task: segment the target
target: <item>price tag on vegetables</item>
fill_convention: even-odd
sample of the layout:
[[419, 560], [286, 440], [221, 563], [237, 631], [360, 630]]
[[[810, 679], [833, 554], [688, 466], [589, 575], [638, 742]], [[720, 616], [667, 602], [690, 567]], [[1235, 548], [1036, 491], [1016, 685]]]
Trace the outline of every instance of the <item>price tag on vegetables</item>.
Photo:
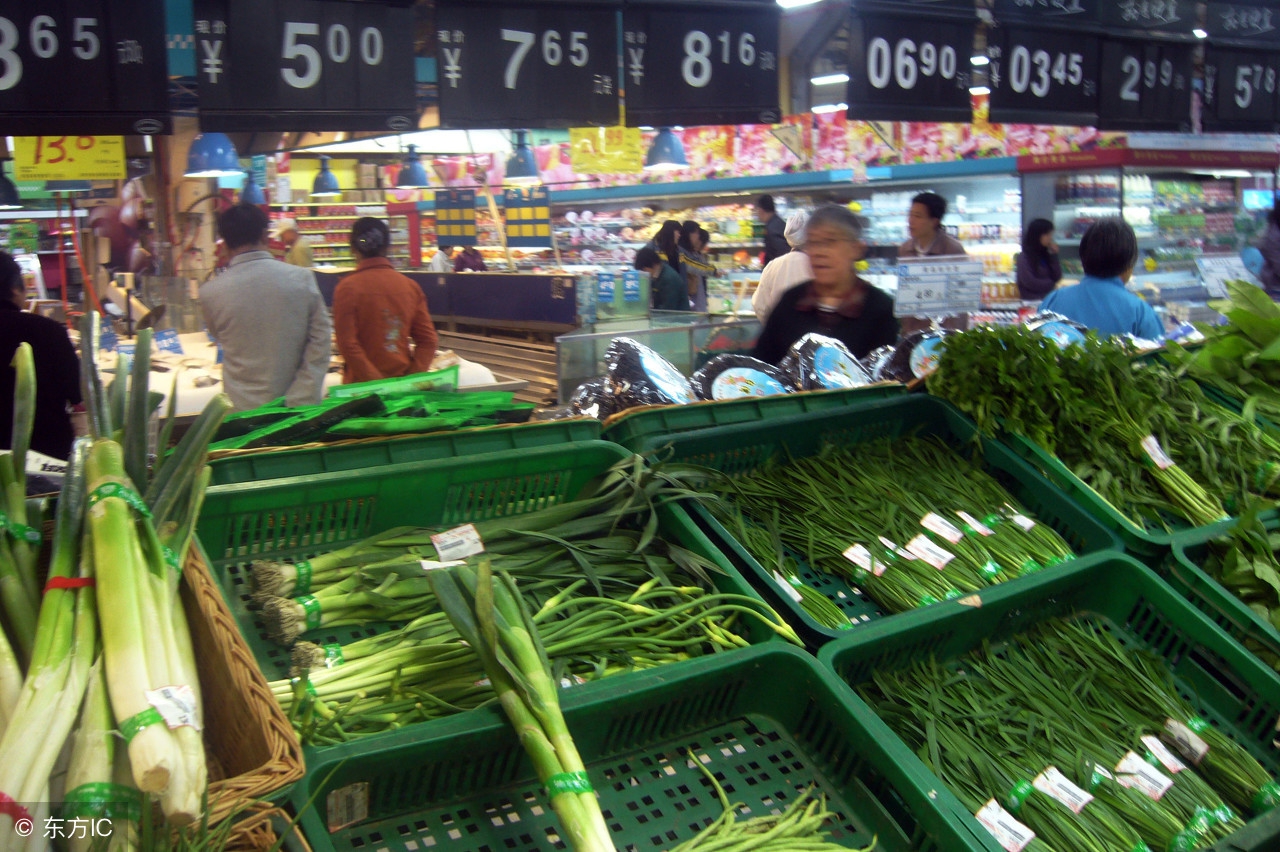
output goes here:
[[1197, 733], [1205, 724], [1203, 720], [1195, 719], [1191, 720], [1191, 724], [1184, 724], [1171, 718], [1166, 720], [1164, 728], [1164, 736], [1168, 738], [1181, 754], [1195, 765], [1199, 765], [1210, 750], [1210, 746]]
[[1086, 805], [1093, 800], [1093, 796], [1073, 783], [1055, 767], [1050, 766], [1032, 781], [1034, 788], [1057, 800], [1076, 814], [1080, 814]]
[[433, 535], [431, 538], [441, 562], [464, 559], [484, 552], [484, 546], [479, 534], [473, 524], [466, 524], [444, 532]]
[[145, 693], [148, 703], [158, 711], [170, 730], [187, 725], [198, 731], [202, 729], [199, 707], [191, 685], [181, 685], [179, 686], [165, 686]]
[[1187, 768], [1185, 764], [1167, 748], [1163, 742], [1154, 736], [1147, 735], [1140, 738], [1141, 742], [1168, 772], [1175, 775]]
[[1130, 750], [1117, 765], [1115, 770], [1117, 782], [1124, 786], [1137, 789], [1153, 800], [1158, 801], [1172, 787], [1174, 782], [1137, 754]]
[[996, 800], [992, 798], [975, 815], [977, 820], [997, 841], [1006, 852], [1022, 852], [1036, 837], [1035, 833], [1029, 828], [1021, 823], [1005, 810]]

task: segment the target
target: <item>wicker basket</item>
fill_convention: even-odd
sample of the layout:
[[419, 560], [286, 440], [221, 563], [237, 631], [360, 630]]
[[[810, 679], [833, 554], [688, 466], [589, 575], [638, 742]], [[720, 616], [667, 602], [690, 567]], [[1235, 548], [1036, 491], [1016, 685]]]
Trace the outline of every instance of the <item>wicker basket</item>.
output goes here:
[[299, 827], [292, 824], [291, 818], [286, 812], [267, 803], [258, 803], [249, 810], [247, 816], [236, 824], [230, 833], [224, 852], [267, 852], [281, 840], [276, 828], [281, 825], [291, 825], [287, 839], [291, 848], [299, 849], [303, 852], [311, 852], [311, 848]]
[[223, 819], [251, 803], [280, 792], [304, 776], [304, 766], [300, 742], [249, 651], [211, 575], [202, 549], [192, 546], [185, 566], [182, 596], [189, 624], [204, 700], [204, 734], [210, 781], [208, 795], [211, 822]]

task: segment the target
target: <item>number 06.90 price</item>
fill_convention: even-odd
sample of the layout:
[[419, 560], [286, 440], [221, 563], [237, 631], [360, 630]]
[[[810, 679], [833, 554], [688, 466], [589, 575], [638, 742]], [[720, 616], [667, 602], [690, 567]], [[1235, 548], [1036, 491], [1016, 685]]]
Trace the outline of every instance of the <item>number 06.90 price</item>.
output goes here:
[[[322, 68], [321, 55], [317, 47], [303, 41], [302, 38], [318, 38], [320, 34], [320, 24], [308, 22], [285, 22], [281, 58], [286, 61], [302, 60], [304, 68], [285, 67], [281, 69], [281, 76], [288, 85], [301, 89], [311, 88], [320, 80]], [[344, 64], [351, 60], [353, 51], [353, 40], [350, 30], [344, 24], [332, 24], [325, 33], [324, 44], [328, 58], [334, 63]], [[381, 65], [384, 54], [384, 42], [382, 33], [377, 27], [368, 26], [361, 31], [357, 44], [360, 61], [369, 66]]]
[[900, 88], [906, 90], [914, 89], [920, 77], [932, 77], [936, 74], [946, 80], [955, 79], [957, 71], [957, 53], [954, 47], [947, 45], [939, 47], [929, 41], [919, 43], [907, 38], [901, 39], [891, 48], [888, 40], [882, 37], [871, 39], [867, 49], [867, 77], [873, 88], [884, 89], [893, 81]]

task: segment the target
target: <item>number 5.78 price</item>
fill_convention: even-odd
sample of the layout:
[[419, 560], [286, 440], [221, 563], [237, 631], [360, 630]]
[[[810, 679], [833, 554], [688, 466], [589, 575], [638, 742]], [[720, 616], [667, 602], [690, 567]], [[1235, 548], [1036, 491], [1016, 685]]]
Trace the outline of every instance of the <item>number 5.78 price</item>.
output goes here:
[[504, 84], [506, 89], [516, 89], [522, 65], [536, 42], [540, 41], [542, 58], [546, 65], [553, 67], [561, 66], [566, 57], [573, 67], [583, 68], [588, 64], [590, 57], [588, 46], [588, 33], [579, 31], [569, 32], [567, 46], [558, 30], [550, 29], [542, 32], [540, 40], [535, 32], [502, 28], [501, 37], [503, 41], [514, 43], [515, 48], [506, 65], [504, 75]]

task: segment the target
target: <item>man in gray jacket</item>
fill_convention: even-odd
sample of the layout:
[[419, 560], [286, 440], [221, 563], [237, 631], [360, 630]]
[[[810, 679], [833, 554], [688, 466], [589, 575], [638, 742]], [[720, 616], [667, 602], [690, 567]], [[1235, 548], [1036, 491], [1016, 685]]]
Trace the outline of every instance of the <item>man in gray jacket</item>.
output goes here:
[[227, 272], [200, 287], [200, 300], [209, 333], [222, 346], [224, 386], [237, 412], [256, 408], [283, 396], [289, 406], [316, 405], [324, 396], [324, 381], [331, 355], [331, 321], [312, 271], [275, 260], [267, 248], [269, 222], [265, 213], [256, 206], [239, 204], [222, 213], [217, 226], [231, 257]]

